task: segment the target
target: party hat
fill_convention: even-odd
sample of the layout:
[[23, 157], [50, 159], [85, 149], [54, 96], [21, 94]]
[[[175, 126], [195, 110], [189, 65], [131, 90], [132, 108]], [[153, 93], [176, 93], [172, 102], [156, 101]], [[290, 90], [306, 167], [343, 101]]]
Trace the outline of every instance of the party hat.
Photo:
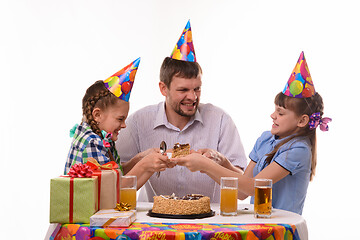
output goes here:
[[283, 95], [284, 94], [291, 97], [300, 98], [305, 98], [313, 96], [315, 94], [315, 90], [314, 86], [306, 60], [304, 54], [304, 52], [302, 52], [295, 67], [292, 72], [290, 77], [283, 91]]
[[192, 39], [192, 33], [190, 24], [190, 20], [189, 19], [177, 43], [172, 52], [170, 57], [174, 59], [186, 61], [191, 62], [196, 62], [196, 58]]
[[133, 85], [138, 66], [140, 62], [140, 58], [139, 58], [134, 61], [105, 80], [104, 81], [105, 87], [117, 97], [127, 102], [129, 101], [130, 95]]

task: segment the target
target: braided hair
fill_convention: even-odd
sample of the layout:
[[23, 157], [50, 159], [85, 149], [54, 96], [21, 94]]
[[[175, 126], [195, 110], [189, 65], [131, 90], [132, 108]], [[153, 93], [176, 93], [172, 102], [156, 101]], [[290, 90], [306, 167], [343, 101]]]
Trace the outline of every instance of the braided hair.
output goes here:
[[103, 138], [101, 131], [98, 126], [98, 123], [94, 119], [92, 113], [94, 108], [97, 107], [103, 110], [110, 106], [115, 104], [119, 99], [109, 91], [105, 86], [103, 80], [98, 80], [86, 90], [86, 92], [82, 100], [82, 109], [84, 118], [83, 121], [87, 122], [90, 126], [93, 131], [102, 138]]
[[[320, 112], [320, 116], [324, 115], [323, 114], [323, 110], [324, 106], [322, 98], [320, 94], [316, 93], [312, 97], [304, 98], [296, 98], [287, 96], [280, 92], [275, 98], [274, 103], [279, 106], [292, 111], [298, 116], [302, 116], [304, 113], [310, 117], [313, 113]], [[308, 124], [294, 135], [280, 142], [274, 149], [274, 150], [267, 154], [266, 162], [270, 163], [279, 148], [293, 139], [299, 137], [308, 137], [310, 141], [311, 145], [312, 158], [311, 161], [311, 171], [310, 180], [312, 180], [315, 175], [316, 166], [317, 162], [316, 134], [316, 128], [312, 129], [309, 128], [309, 124]]]

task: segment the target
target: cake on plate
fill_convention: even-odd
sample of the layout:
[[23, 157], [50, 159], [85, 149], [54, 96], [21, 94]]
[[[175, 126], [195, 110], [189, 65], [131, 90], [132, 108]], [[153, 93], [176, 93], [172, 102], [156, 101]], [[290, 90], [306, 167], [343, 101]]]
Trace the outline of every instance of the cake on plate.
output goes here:
[[177, 143], [175, 144], [174, 145], [173, 149], [172, 158], [173, 158], [189, 155], [190, 153], [190, 144], [183, 144]]
[[175, 194], [170, 195], [172, 196], [166, 195], [154, 196], [154, 202], [152, 210], [153, 213], [163, 214], [176, 215], [192, 215], [203, 214], [211, 212], [210, 203], [210, 198], [206, 196], [199, 194], [190, 194], [185, 196], [181, 198], [175, 196]]

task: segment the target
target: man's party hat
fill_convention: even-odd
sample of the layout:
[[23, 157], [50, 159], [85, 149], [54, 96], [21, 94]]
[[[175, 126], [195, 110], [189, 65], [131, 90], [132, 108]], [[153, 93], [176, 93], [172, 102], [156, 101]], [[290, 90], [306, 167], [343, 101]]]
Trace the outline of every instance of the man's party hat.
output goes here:
[[283, 91], [283, 95], [284, 94], [291, 97], [300, 98], [305, 98], [313, 96], [315, 94], [315, 90], [314, 86], [306, 60], [303, 52], [302, 51], [295, 67], [292, 72], [290, 77]]
[[136, 73], [140, 62], [140, 58], [139, 58], [134, 61], [105, 80], [104, 79], [104, 83], [107, 89], [111, 92], [117, 97], [127, 102], [129, 101], [131, 91], [133, 86]]
[[192, 39], [192, 33], [190, 24], [190, 20], [189, 20], [186, 25], [172, 53], [170, 57], [174, 59], [186, 61], [191, 62], [196, 62], [196, 58]]

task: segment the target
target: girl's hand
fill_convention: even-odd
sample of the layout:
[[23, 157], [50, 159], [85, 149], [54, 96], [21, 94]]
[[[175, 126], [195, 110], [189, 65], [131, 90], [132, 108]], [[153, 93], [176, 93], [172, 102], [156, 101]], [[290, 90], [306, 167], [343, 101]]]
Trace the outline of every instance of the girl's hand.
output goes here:
[[143, 158], [148, 155], [154, 153], [160, 153], [160, 149], [158, 148], [150, 148], [146, 150], [137, 154], [139, 158]]
[[222, 166], [224, 166], [228, 161], [224, 155], [215, 150], [211, 149], [199, 149], [197, 152], [208, 158], [212, 160], [218, 164]]
[[134, 162], [134, 164], [138, 163], [139, 161], [148, 155], [154, 153], [159, 153], [160, 151], [160, 149], [158, 148], [150, 148], [146, 150], [135, 155], [135, 156], [130, 160]]
[[152, 173], [166, 170], [167, 167], [168, 169], [168, 164], [170, 164], [170, 161], [166, 155], [163, 155], [159, 152], [152, 152], [140, 160], [139, 164], [141, 164], [145, 171], [152, 172]]
[[171, 159], [171, 161], [176, 161], [178, 165], [187, 167], [190, 171], [195, 172], [195, 171], [206, 172], [206, 167], [209, 160], [210, 162], [210, 159], [197, 152], [194, 152], [189, 155], [183, 157], [179, 157], [175, 159]]

